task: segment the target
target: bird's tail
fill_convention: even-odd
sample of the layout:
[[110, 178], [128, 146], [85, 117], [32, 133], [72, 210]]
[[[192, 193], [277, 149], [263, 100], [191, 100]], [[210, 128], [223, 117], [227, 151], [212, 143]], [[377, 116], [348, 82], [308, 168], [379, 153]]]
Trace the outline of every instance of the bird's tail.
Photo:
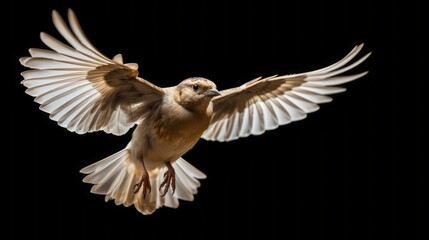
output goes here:
[[180, 205], [178, 199], [190, 201], [193, 200], [200, 183], [197, 179], [204, 179], [206, 175], [181, 158], [176, 161], [172, 164], [176, 174], [176, 189], [173, 195], [170, 187], [167, 193], [162, 197], [158, 189], [163, 181], [164, 172], [168, 169], [164, 166], [158, 169], [158, 174], [153, 174], [150, 178], [151, 187], [152, 191], [143, 197], [142, 191], [134, 193], [134, 186], [140, 179], [142, 172], [142, 168], [140, 164], [131, 160], [129, 150], [126, 148], [106, 158], [84, 168], [80, 172], [88, 175], [83, 180], [83, 182], [95, 185], [91, 188], [91, 193], [105, 195], [105, 202], [111, 199], [115, 200], [116, 205], [123, 205], [127, 207], [134, 204], [137, 210], [143, 214], [150, 214], [160, 207], [164, 206], [176, 208]]

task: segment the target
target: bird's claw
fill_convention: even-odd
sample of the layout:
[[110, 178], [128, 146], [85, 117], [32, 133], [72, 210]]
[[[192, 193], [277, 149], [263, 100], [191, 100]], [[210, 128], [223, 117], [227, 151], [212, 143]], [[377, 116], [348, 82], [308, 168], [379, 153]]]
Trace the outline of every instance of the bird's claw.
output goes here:
[[[162, 192], [161, 195], [161, 197], [165, 196], [165, 195], [168, 191], [168, 190], [171, 185], [172, 190], [172, 194], [174, 194], [176, 186], [175, 183], [175, 172], [173, 168], [168, 168], [166, 172], [164, 174], [164, 179], [159, 188], [159, 191]], [[161, 189], [164, 188], [163, 190]]]
[[147, 174], [144, 174], [141, 179], [138, 183], [134, 185], [134, 193], [140, 192], [139, 191], [143, 186], [143, 198], [147, 197], [146, 196], [147, 191], [148, 192], [150, 193], [151, 191], [151, 187], [149, 177]]

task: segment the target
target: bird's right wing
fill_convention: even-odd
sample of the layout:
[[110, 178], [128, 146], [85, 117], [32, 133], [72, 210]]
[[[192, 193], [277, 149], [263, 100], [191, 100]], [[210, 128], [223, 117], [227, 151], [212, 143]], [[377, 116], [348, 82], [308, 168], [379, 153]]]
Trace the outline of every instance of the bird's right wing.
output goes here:
[[55, 27], [71, 46], [65, 44], [45, 33], [41, 32], [41, 39], [51, 50], [33, 48], [29, 50], [31, 56], [20, 58], [21, 65], [34, 69], [22, 72], [23, 79], [22, 84], [28, 88], [26, 93], [35, 97], [35, 101], [41, 105], [40, 109], [50, 114], [50, 118], [69, 130], [81, 134], [100, 130], [117, 135], [124, 134], [152, 108], [154, 104], [159, 104], [165, 91], [161, 88], [143, 79], [138, 77], [137, 64], [123, 64], [121, 54], [116, 55], [113, 59], [109, 59], [98, 51], [89, 41], [83, 32], [73, 11], [69, 9], [68, 13], [69, 27], [55, 9], [52, 16]]

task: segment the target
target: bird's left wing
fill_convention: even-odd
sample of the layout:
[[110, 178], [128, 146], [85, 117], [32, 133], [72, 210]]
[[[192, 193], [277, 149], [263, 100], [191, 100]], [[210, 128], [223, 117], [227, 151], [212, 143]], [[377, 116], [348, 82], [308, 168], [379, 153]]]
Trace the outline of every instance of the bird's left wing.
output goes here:
[[55, 9], [52, 16], [55, 27], [71, 46], [67, 45], [47, 34], [42, 32], [40, 38], [51, 50], [33, 48], [29, 50], [31, 56], [20, 58], [21, 65], [34, 69], [22, 72], [24, 79], [21, 83], [28, 88], [26, 93], [34, 97], [36, 102], [41, 104], [40, 109], [49, 113], [52, 120], [57, 121], [59, 125], [79, 134], [101, 130], [118, 135], [124, 134], [151, 109], [153, 105], [160, 101], [165, 93], [163, 89], [139, 77], [137, 70], [137, 64], [123, 64], [122, 55], [118, 54], [113, 59], [109, 59], [97, 50], [89, 41], [83, 32], [73, 11], [69, 9], [68, 13], [69, 27]]
[[336, 86], [364, 76], [368, 72], [345, 76], [341, 74], [353, 68], [363, 62], [370, 54], [369, 53], [354, 62], [349, 64], [361, 50], [364, 45], [358, 45], [351, 52], [338, 62], [327, 67], [314, 71], [298, 74], [278, 76], [274, 76], [266, 78], [258, 78], [248, 82], [239, 87], [221, 91], [221, 95], [213, 98], [213, 116], [209, 126], [202, 136], [206, 140], [229, 141], [244, 137], [251, 135], [258, 135], [282, 125], [305, 118], [307, 113], [313, 112], [319, 109], [318, 104], [329, 102], [333, 99], [327, 95], [345, 91], [345, 88]]

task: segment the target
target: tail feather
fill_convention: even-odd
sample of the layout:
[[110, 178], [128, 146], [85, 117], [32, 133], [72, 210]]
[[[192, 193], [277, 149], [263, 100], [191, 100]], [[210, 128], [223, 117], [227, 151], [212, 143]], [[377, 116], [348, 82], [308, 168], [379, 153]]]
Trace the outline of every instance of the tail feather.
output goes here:
[[[205, 179], [207, 176], [202, 172], [190, 164], [182, 158], [181, 158], [172, 165], [174, 166], [178, 166], [183, 169], [183, 171], [187, 173], [187, 175], [189, 175], [195, 178], [200, 179]], [[180, 161], [181, 160], [183, 161]]]
[[150, 176], [152, 191], [144, 198], [141, 192], [135, 194], [133, 188], [140, 178], [142, 170], [139, 164], [135, 164], [129, 157], [129, 149], [124, 149], [102, 160], [83, 168], [80, 172], [88, 175], [83, 179], [83, 182], [93, 184], [91, 192], [97, 194], [105, 195], [105, 202], [113, 198], [116, 205], [123, 205], [127, 207], [134, 204], [137, 210], [143, 214], [151, 214], [157, 209], [163, 206], [174, 208], [179, 207], [179, 199], [189, 201], [193, 201], [195, 195], [201, 183], [196, 179], [201, 179], [206, 178], [206, 175], [181, 158], [174, 162], [172, 165], [176, 173], [176, 190], [174, 194], [170, 188], [165, 196], [160, 197], [159, 187], [163, 180], [164, 173], [168, 169], [164, 166], [160, 168], [156, 176]]
[[118, 161], [114, 161], [115, 159], [120, 158], [127, 154], [127, 149], [124, 149], [114, 154], [88, 166], [80, 170], [81, 173], [85, 174], [89, 174], [93, 172], [98, 170], [98, 171], [105, 168], [109, 165], [115, 162], [119, 162]]

